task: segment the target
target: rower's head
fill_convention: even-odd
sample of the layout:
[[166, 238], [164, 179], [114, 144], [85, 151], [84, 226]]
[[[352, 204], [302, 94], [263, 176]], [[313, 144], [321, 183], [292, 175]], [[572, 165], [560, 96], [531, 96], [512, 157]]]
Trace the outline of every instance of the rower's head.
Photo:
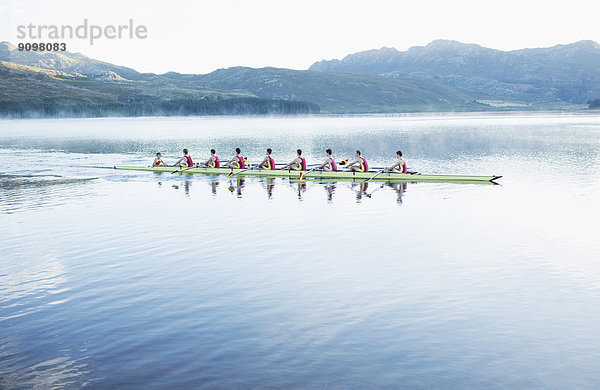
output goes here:
[[211, 149], [210, 153], [211, 151], [211, 154], [215, 155], [213, 154], [216, 154], [216, 150], [215, 149]]
[[183, 149], [184, 156], [185, 155], [189, 154], [188, 153], [188, 149]]
[[331, 149], [327, 149], [326, 152], [327, 155], [330, 156], [332, 155], [332, 150]]
[[402, 151], [398, 150], [396, 153], [398, 157], [402, 157]]
[[300, 156], [302, 155], [302, 150], [301, 149], [297, 149], [297, 153], [299, 157]]
[[269, 153], [269, 156], [272, 152], [272, 149], [270, 148], [267, 148], [266, 150], [268, 155]]
[[241, 149], [239, 147], [235, 149], [236, 153], [239, 154], [241, 153]]
[[157, 154], [156, 152], [156, 157], [160, 157], [159, 158], [161, 157], [161, 153], [159, 151]]
[[356, 150], [355, 153], [356, 157], [360, 157], [361, 156], [361, 152], [360, 150]]

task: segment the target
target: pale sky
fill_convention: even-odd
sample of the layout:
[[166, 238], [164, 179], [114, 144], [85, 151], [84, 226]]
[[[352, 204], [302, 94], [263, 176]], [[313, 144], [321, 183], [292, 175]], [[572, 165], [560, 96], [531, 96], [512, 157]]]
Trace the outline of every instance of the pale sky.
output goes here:
[[163, 73], [169, 71], [185, 73], [207, 73], [219, 68], [238, 66], [262, 67], [266, 66], [305, 69], [317, 60], [339, 58], [352, 53], [386, 46], [403, 50], [416, 45], [424, 45], [435, 39], [451, 39], [503, 50], [510, 50], [531, 47], [545, 47], [588, 39], [600, 42], [596, 2], [575, 0], [558, 2], [517, 0], [491, 1], [455, 0], [451, 1], [331, 0], [255, 0], [135, 0], [131, 1], [119, 0], [88, 1], [76, 0], [0, 0], [0, 41], [8, 40], [15, 44], [36, 41], [31, 39], [17, 39], [17, 25], [81, 25], [86, 18], [89, 24], [103, 26], [128, 24], [131, 18], [135, 25], [145, 25], [148, 31], [146, 39], [99, 39], [92, 45], [85, 39], [56, 40], [52, 42], [66, 42], [68, 51], [79, 52], [96, 59], [130, 67], [142, 72]]

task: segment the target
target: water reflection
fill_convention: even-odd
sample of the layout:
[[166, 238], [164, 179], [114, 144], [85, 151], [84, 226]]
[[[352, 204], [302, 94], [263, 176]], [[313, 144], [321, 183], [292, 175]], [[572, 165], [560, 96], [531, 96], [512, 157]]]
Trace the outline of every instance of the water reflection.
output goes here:
[[244, 188], [245, 180], [243, 177], [238, 176], [236, 180], [230, 179], [228, 189], [232, 194], [235, 193], [238, 198], [242, 198], [242, 189]]
[[[169, 187], [178, 191], [183, 188], [185, 197], [192, 197], [192, 192], [201, 197], [206, 187], [200, 184], [207, 184], [213, 199], [219, 198], [220, 194], [228, 193], [242, 199], [247, 190], [260, 188], [265, 194], [267, 199], [274, 199], [275, 190], [277, 186], [290, 189], [300, 203], [304, 201], [306, 193], [319, 192], [315, 189], [322, 188], [325, 194], [324, 201], [332, 204], [337, 195], [341, 196], [340, 191], [350, 191], [354, 196], [356, 203], [361, 203], [367, 200], [385, 198], [379, 195], [388, 192], [396, 192], [396, 204], [402, 204], [404, 194], [409, 183], [376, 182], [374, 183], [342, 180], [336, 181], [311, 180], [307, 179], [303, 180], [284, 178], [262, 178], [256, 177], [248, 178], [240, 175], [230, 178], [219, 176], [206, 177], [202, 176], [196, 176], [196, 184], [200, 189], [192, 191], [194, 179], [192, 174], [182, 182], [172, 183]], [[159, 181], [157, 185], [161, 188], [165, 182]], [[226, 188], [227, 192], [222, 192], [219, 188]], [[286, 194], [282, 190], [279, 194]]]
[[304, 193], [307, 191], [307, 185], [306, 181], [299, 181], [289, 180], [289, 183], [290, 187], [296, 191], [298, 198], [299, 201], [302, 201]]
[[396, 200], [398, 204], [402, 204], [402, 197], [404, 194], [407, 188], [408, 183], [394, 183], [388, 182], [386, 183], [382, 183], [380, 187], [376, 189], [369, 194], [367, 195], [370, 197], [377, 191], [385, 187], [390, 188], [395, 192], [396, 192], [397, 196]]
[[327, 199], [328, 203], [331, 203], [333, 200], [333, 195], [336, 189], [336, 187], [335, 183], [327, 183], [323, 185], [327, 195]]
[[216, 197], [218, 187], [219, 187], [220, 182], [216, 181], [212, 181], [211, 184], [211, 191], [214, 197], [215, 195]]
[[363, 183], [352, 183], [351, 188], [354, 192], [355, 192], [356, 196], [357, 203], [361, 203], [363, 196], [367, 196], [369, 195], [367, 191], [369, 187], [369, 183], [365, 182]]

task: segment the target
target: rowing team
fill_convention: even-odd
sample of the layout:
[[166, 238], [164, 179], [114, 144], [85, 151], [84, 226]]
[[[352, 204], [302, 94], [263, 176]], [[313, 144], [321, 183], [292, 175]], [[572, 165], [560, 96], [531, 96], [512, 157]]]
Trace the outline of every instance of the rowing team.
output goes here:
[[[361, 154], [360, 150], [355, 150], [355, 159], [351, 161], [346, 160], [336, 163], [332, 155], [332, 150], [327, 148], [325, 161], [315, 168], [328, 171], [338, 171], [338, 165], [343, 165], [351, 171], [358, 172], [369, 172], [369, 167], [367, 161]], [[216, 153], [215, 149], [211, 149], [211, 156], [203, 165], [213, 168], [247, 169], [246, 164], [247, 158], [243, 157], [240, 148], [235, 148], [236, 155], [226, 163], [222, 165]], [[297, 157], [283, 167], [284, 170], [298, 170], [307, 171], [307, 166], [306, 160], [302, 155], [302, 149], [297, 149]], [[406, 163], [402, 158], [402, 152], [397, 150], [396, 155], [397, 158], [392, 165], [386, 168], [387, 171], [396, 171], [406, 173], [407, 169]], [[256, 167], [260, 169], [276, 169], [275, 162], [272, 156], [272, 149], [268, 148], [265, 158]], [[172, 166], [183, 167], [193, 167], [194, 163], [189, 153], [188, 149], [183, 149], [184, 155]], [[161, 153], [157, 153], [152, 166], [169, 166], [162, 159]]]

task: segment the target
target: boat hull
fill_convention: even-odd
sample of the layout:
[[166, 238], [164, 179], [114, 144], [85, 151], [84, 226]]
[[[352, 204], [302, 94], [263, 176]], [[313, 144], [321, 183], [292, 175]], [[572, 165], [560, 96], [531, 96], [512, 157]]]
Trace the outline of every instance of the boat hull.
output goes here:
[[[302, 171], [303, 178], [307, 180], [325, 180], [329, 181], [342, 180], [363, 181], [368, 180], [382, 182], [441, 182], [464, 183], [492, 183], [497, 184], [493, 181], [498, 179], [502, 176], [483, 176], [449, 175], [405, 174], [397, 172], [383, 172], [374, 177], [377, 172], [321, 171], [272, 170], [264, 169], [248, 169], [238, 175], [241, 176], [276, 177], [284, 178], [299, 179]], [[120, 166], [115, 166], [114, 169], [126, 170], [147, 171], [159, 173], [164, 172], [173, 173], [202, 174], [225, 175], [242, 171], [242, 169], [196, 167], [192, 168], [160, 167]]]

